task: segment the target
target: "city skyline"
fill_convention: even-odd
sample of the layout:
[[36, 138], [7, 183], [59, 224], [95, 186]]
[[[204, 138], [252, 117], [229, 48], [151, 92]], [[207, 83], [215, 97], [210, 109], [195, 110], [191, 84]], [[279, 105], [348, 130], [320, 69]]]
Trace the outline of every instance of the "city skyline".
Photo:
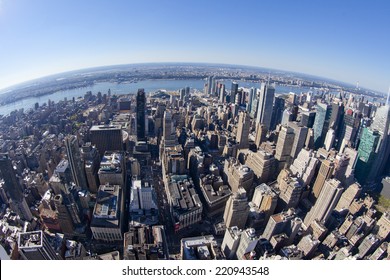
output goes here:
[[385, 27], [389, 25], [388, 13], [390, 4], [384, 1], [365, 3], [327, 1], [323, 3], [301, 2], [246, 1], [240, 4], [215, 1], [210, 3], [203, 1], [183, 4], [177, 1], [161, 2], [157, 1], [139, 2], [118, 1], [108, 3], [85, 1], [81, 3], [70, 1], [18, 1], [1, 0], [0, 5], [0, 60], [2, 64], [0, 71], [0, 89], [33, 79], [58, 73], [92, 67], [133, 63], [166, 62], [222, 63], [262, 67], [308, 74], [354, 84], [384, 93], [388, 89], [390, 72], [386, 66], [390, 63], [386, 48], [390, 39]]

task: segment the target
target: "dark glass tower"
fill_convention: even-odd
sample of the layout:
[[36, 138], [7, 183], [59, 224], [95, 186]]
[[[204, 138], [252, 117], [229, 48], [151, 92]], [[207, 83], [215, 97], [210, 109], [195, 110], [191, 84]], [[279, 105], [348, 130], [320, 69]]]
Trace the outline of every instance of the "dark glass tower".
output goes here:
[[273, 109], [272, 113], [270, 129], [273, 130], [277, 129], [276, 128], [276, 125], [280, 124], [282, 122], [283, 112], [285, 108], [285, 100], [281, 97], [275, 97], [274, 100]]
[[23, 191], [15, 174], [12, 163], [7, 154], [0, 154], [0, 177], [4, 179], [5, 185], [5, 189], [9, 198], [14, 201], [22, 201], [23, 199]]
[[136, 108], [137, 128], [137, 137], [138, 141], [145, 141], [145, 111], [146, 101], [144, 89], [138, 89], [136, 103]]

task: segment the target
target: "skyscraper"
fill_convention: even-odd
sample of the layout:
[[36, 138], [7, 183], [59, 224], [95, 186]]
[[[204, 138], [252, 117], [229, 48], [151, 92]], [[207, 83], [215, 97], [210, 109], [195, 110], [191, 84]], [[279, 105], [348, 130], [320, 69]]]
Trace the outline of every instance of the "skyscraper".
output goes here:
[[236, 97], [238, 90], [238, 83], [234, 82], [232, 82], [230, 96], [230, 101], [231, 103], [235, 103], [236, 99]]
[[89, 191], [95, 194], [98, 190], [98, 188], [100, 184], [98, 176], [98, 172], [100, 165], [100, 157], [98, 153], [96, 148], [92, 146], [91, 142], [87, 142], [86, 144], [82, 146], [82, 152], [81, 154], [84, 166]]
[[65, 144], [67, 152], [68, 159], [73, 179], [76, 185], [84, 189], [87, 189], [87, 182], [84, 170], [83, 162], [82, 162], [80, 154], [80, 150], [77, 137], [73, 135], [65, 137]]
[[232, 259], [236, 258], [236, 252], [239, 245], [242, 232], [243, 231], [236, 226], [232, 226], [234, 227], [226, 228], [226, 229], [224, 237], [222, 242], [221, 249], [224, 253], [227, 259]]
[[327, 159], [322, 161], [318, 174], [313, 187], [311, 198], [312, 201], [315, 202], [317, 198], [318, 198], [325, 183], [325, 181], [331, 177], [334, 169], [334, 165], [333, 161]]
[[144, 141], [146, 140], [145, 135], [145, 114], [146, 102], [145, 93], [144, 89], [138, 89], [136, 100], [136, 110], [137, 130], [137, 140], [140, 141]]
[[223, 219], [227, 228], [230, 227], [236, 226], [241, 229], [245, 228], [246, 221], [249, 213], [248, 199], [246, 193], [245, 189], [239, 188], [237, 192], [233, 193], [233, 194], [228, 200], [226, 204]]
[[97, 149], [101, 157], [104, 155], [105, 151], [123, 150], [122, 130], [120, 125], [97, 125], [90, 128], [90, 134], [91, 142]]
[[328, 220], [333, 210], [337, 204], [340, 198], [343, 191], [343, 188], [340, 183], [337, 179], [327, 179], [325, 183], [317, 200], [312, 209], [309, 211], [304, 220], [305, 225], [308, 226], [316, 219], [321, 222], [325, 224]]
[[5, 185], [5, 189], [8, 194], [8, 197], [14, 201], [21, 201], [23, 198], [23, 191], [21, 186], [15, 174], [12, 163], [7, 154], [0, 154], [0, 176], [4, 179]]
[[271, 130], [275, 130], [276, 126], [282, 122], [283, 112], [285, 108], [285, 99], [279, 96], [274, 97], [274, 101], [272, 113], [270, 128]]
[[389, 161], [390, 151], [390, 138], [389, 134], [390, 126], [390, 104], [388, 104], [389, 100], [389, 94], [388, 99], [386, 105], [379, 108], [377, 110], [375, 118], [371, 126], [373, 130], [374, 129], [379, 131], [380, 137], [376, 151], [377, 155], [376, 159], [373, 164], [371, 171], [368, 178], [369, 181], [373, 181], [377, 179], [383, 172], [386, 166]]
[[273, 104], [275, 89], [274, 87], [269, 85], [269, 84], [262, 83], [261, 85], [260, 94], [257, 113], [256, 123], [260, 123], [265, 125], [265, 127], [269, 130], [271, 125], [271, 121]]
[[253, 104], [253, 100], [256, 94], [256, 90], [253, 86], [252, 88], [250, 88], [248, 95], [248, 102], [246, 107], [246, 111], [251, 115], [252, 107]]
[[287, 126], [282, 126], [281, 130], [278, 137], [276, 148], [275, 157], [279, 162], [278, 170], [280, 170], [284, 168], [291, 163], [291, 156], [290, 156], [294, 141], [294, 137], [295, 137], [293, 129]]
[[326, 133], [327, 133], [330, 123], [331, 110], [331, 106], [327, 104], [319, 102], [317, 106], [316, 114], [313, 127], [314, 133], [314, 142], [315, 146], [318, 150], [323, 145]]
[[302, 150], [305, 145], [305, 141], [307, 136], [308, 131], [308, 127], [303, 126], [297, 122], [289, 122], [288, 125], [290, 127], [294, 130], [294, 141], [291, 148], [291, 152], [290, 155], [292, 159], [295, 159], [298, 155], [298, 153]]
[[23, 190], [21, 185], [15, 173], [12, 163], [7, 154], [0, 154], [0, 176], [4, 181], [4, 188], [10, 204], [12, 210], [22, 217], [24, 220], [29, 221], [32, 219], [32, 214], [29, 208], [25, 198], [23, 194]]
[[237, 258], [238, 260], [242, 260], [246, 259], [244, 258], [245, 254], [252, 252], [255, 248], [259, 239], [256, 237], [255, 230], [252, 228], [248, 228], [241, 233], [241, 237], [239, 245], [237, 249]]
[[[165, 145], [174, 144], [175, 137], [174, 132], [173, 130], [172, 132], [172, 113], [169, 111], [165, 111], [164, 113], [163, 132], [163, 137]], [[173, 140], [173, 144], [172, 142]]]
[[246, 112], [240, 112], [239, 115], [238, 125], [237, 134], [237, 139], [236, 139], [239, 144], [240, 149], [244, 149], [249, 148], [249, 137], [250, 125], [251, 125], [250, 121], [250, 117], [248, 113]]
[[367, 180], [369, 176], [375, 160], [377, 155], [376, 152], [378, 144], [380, 137], [379, 132], [370, 128], [364, 128], [358, 150], [358, 160], [356, 164], [355, 175], [359, 182], [363, 185]]

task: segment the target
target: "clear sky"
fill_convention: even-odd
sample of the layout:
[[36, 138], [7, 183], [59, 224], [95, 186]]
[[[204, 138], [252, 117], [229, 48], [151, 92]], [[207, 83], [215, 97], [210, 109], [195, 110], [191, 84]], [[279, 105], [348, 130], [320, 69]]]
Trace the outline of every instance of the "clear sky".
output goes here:
[[204, 62], [249, 65], [300, 72], [334, 79], [354, 84], [359, 81], [359, 85], [386, 93], [390, 83], [390, 1], [386, 0], [243, 0], [237, 1], [197, 0], [43, 0], [0, 0], [0, 88], [31, 79], [65, 71], [97, 66], [145, 62]]

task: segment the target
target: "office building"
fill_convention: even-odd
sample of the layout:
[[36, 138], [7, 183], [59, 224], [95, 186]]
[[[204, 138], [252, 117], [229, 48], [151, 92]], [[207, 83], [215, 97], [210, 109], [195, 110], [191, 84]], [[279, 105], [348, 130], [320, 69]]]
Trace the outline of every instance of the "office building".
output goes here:
[[320, 168], [312, 190], [311, 199], [314, 203], [315, 202], [317, 198], [318, 198], [325, 183], [325, 181], [331, 177], [333, 173], [334, 167], [334, 163], [332, 160], [326, 159], [322, 161]]
[[226, 204], [225, 209], [223, 216], [223, 219], [227, 228], [231, 227], [236, 226], [241, 229], [244, 229], [247, 219], [249, 212], [248, 199], [246, 191], [242, 188], [238, 188], [237, 192], [233, 192], [232, 196], [228, 200]]
[[376, 153], [378, 145], [380, 139], [380, 135], [378, 131], [370, 128], [364, 128], [362, 134], [358, 150], [358, 159], [356, 164], [355, 175], [360, 184], [364, 184], [367, 180], [373, 167], [374, 163], [377, 159], [377, 155]]
[[145, 118], [146, 102], [146, 98], [144, 89], [138, 89], [137, 95], [136, 98], [136, 117], [137, 137], [137, 141], [144, 141], [146, 140], [145, 133], [146, 129], [145, 125]]
[[243, 231], [236, 226], [234, 226], [226, 229], [224, 237], [222, 242], [221, 249], [224, 254], [226, 257], [226, 259], [237, 259], [236, 254], [238, 247], [239, 246], [242, 232]]
[[243, 156], [246, 167], [247, 166], [253, 171], [255, 176], [256, 176], [259, 183], [268, 183], [276, 178], [276, 167], [275, 160], [274, 156], [270, 153], [265, 152], [263, 149], [259, 149], [255, 152], [248, 150], [242, 151]]
[[177, 141], [176, 137], [175, 130], [173, 127], [172, 114], [170, 111], [165, 111], [164, 113], [163, 132], [164, 145], [167, 146], [171, 146], [175, 145]]
[[96, 194], [100, 185], [99, 179], [98, 176], [98, 172], [100, 165], [100, 156], [96, 148], [89, 142], [88, 142], [82, 146], [81, 155], [82, 161], [84, 165], [84, 168], [88, 185], [88, 189], [91, 193]]
[[315, 239], [312, 235], [309, 234], [304, 236], [297, 245], [298, 249], [300, 249], [303, 253], [306, 258], [309, 258], [313, 256], [313, 255], [320, 243], [319, 240]]
[[267, 223], [270, 217], [274, 212], [277, 205], [278, 195], [275, 190], [266, 184], [262, 183], [262, 184], [256, 187], [254, 193], [252, 200], [249, 204], [250, 210], [248, 221], [250, 227], [258, 227]]
[[340, 198], [340, 199], [335, 208], [336, 211], [340, 212], [347, 211], [354, 200], [357, 199], [360, 194], [362, 189], [359, 183], [355, 183], [351, 184], [343, 193]]
[[269, 130], [271, 125], [272, 112], [275, 89], [274, 87], [269, 85], [269, 84], [262, 83], [261, 85], [260, 92], [260, 96], [258, 101], [258, 105], [256, 121], [257, 124], [264, 124], [267, 130]]
[[326, 224], [333, 210], [336, 206], [341, 196], [343, 189], [340, 183], [337, 179], [327, 179], [324, 185], [318, 198], [313, 207], [306, 216], [304, 220], [305, 225], [308, 226], [316, 219]]
[[275, 154], [275, 159], [278, 160], [278, 168], [277, 170], [279, 171], [284, 168], [287, 168], [290, 164], [292, 159], [291, 156], [291, 152], [294, 142], [295, 135], [294, 134], [294, 130], [291, 128], [287, 126], [282, 126], [278, 137]]
[[244, 230], [241, 234], [240, 242], [238, 247], [237, 250], [236, 255], [238, 260], [246, 260], [245, 255], [252, 252], [255, 248], [259, 239], [256, 236], [255, 231], [253, 228], [249, 228]]
[[202, 217], [203, 209], [203, 205], [192, 181], [187, 175], [172, 175], [167, 178], [166, 190], [168, 202], [170, 207], [171, 218], [174, 226], [174, 230], [177, 231], [188, 227], [201, 221]]
[[331, 105], [319, 102], [317, 105], [316, 114], [313, 126], [314, 134], [314, 144], [316, 149], [317, 149], [323, 146], [325, 138], [325, 136], [329, 128], [330, 123], [331, 109]]
[[90, 128], [90, 133], [91, 145], [95, 146], [101, 156], [103, 156], [106, 151], [123, 150], [123, 139], [121, 127], [120, 125], [95, 125]]
[[58, 260], [62, 259], [56, 252], [43, 232], [44, 231], [38, 230], [40, 231], [33, 231], [29, 232], [19, 233], [18, 242], [18, 248], [19, 252], [23, 259], [28, 260]]
[[301, 183], [303, 187], [305, 187], [311, 183], [313, 179], [316, 172], [316, 168], [319, 162], [319, 161], [316, 156], [316, 152], [312, 150], [304, 149], [302, 149], [298, 154], [297, 158], [295, 159], [289, 168], [293, 175], [295, 175]]
[[254, 173], [248, 166], [240, 164], [235, 158], [230, 158], [225, 160], [224, 168], [223, 170], [225, 178], [231, 188], [232, 192], [236, 192], [240, 188], [244, 188], [248, 195], [253, 192], [252, 187], [254, 177]]
[[366, 236], [358, 248], [358, 254], [360, 258], [363, 258], [369, 255], [375, 251], [379, 245], [380, 244], [380, 240], [373, 234], [368, 234], [370, 235]]
[[308, 128], [301, 125], [297, 122], [290, 122], [289, 121], [288, 126], [293, 129], [294, 137], [294, 141], [292, 145], [291, 150], [290, 157], [291, 155], [292, 160], [296, 159], [300, 151], [304, 148], [306, 139], [307, 138]]
[[5, 184], [4, 185], [6, 193], [8, 197], [8, 198], [16, 202], [22, 201], [24, 197], [23, 194], [23, 190], [21, 185], [17, 177], [16, 176], [11, 160], [7, 154], [0, 154], [0, 175], [3, 179]]
[[228, 185], [225, 185], [221, 177], [214, 174], [203, 175], [200, 179], [200, 188], [202, 192], [203, 198], [205, 202], [204, 204], [206, 215], [209, 217], [215, 216], [223, 213], [227, 201], [232, 193]]
[[73, 135], [65, 137], [65, 143], [67, 154], [69, 164], [73, 179], [73, 180], [75, 184], [83, 189], [87, 189], [88, 186], [83, 163], [81, 159], [80, 149], [77, 137]]
[[232, 103], [236, 103], [236, 98], [238, 91], [238, 83], [234, 82], [232, 82], [231, 87], [230, 98], [230, 102]]
[[302, 220], [297, 217], [294, 209], [289, 209], [287, 211], [275, 214], [271, 216], [262, 234], [262, 237], [268, 240], [271, 240], [271, 237], [278, 234], [285, 233], [288, 238], [287, 244], [289, 243], [291, 244], [297, 235], [300, 229], [302, 224]]
[[280, 96], [275, 96], [274, 101], [272, 113], [270, 128], [270, 130], [275, 130], [277, 125], [281, 123], [282, 122], [283, 112], [285, 108], [285, 99]]
[[255, 144], [257, 148], [258, 149], [259, 149], [261, 145], [266, 139], [267, 129], [264, 124], [258, 124], [257, 122], [255, 133], [256, 133], [255, 138]]
[[123, 187], [125, 183], [126, 171], [125, 160], [123, 151], [109, 151], [105, 152], [100, 163], [100, 167], [98, 173], [100, 183], [103, 185], [107, 184], [116, 185]]
[[118, 185], [114, 185], [106, 184], [100, 186], [98, 192], [96, 199], [96, 203], [93, 212], [91, 224], [90, 226], [94, 239], [106, 242], [114, 242], [123, 240], [123, 234], [124, 200], [123, 200], [121, 187]]
[[303, 190], [302, 186], [297, 177], [293, 176], [287, 169], [283, 169], [279, 174], [277, 180], [279, 193], [278, 210], [286, 210], [290, 208], [294, 208], [298, 205]]
[[240, 112], [239, 115], [237, 133], [236, 141], [239, 143], [239, 148], [241, 149], [245, 149], [249, 148], [249, 135], [251, 123], [249, 114], [245, 112]]

